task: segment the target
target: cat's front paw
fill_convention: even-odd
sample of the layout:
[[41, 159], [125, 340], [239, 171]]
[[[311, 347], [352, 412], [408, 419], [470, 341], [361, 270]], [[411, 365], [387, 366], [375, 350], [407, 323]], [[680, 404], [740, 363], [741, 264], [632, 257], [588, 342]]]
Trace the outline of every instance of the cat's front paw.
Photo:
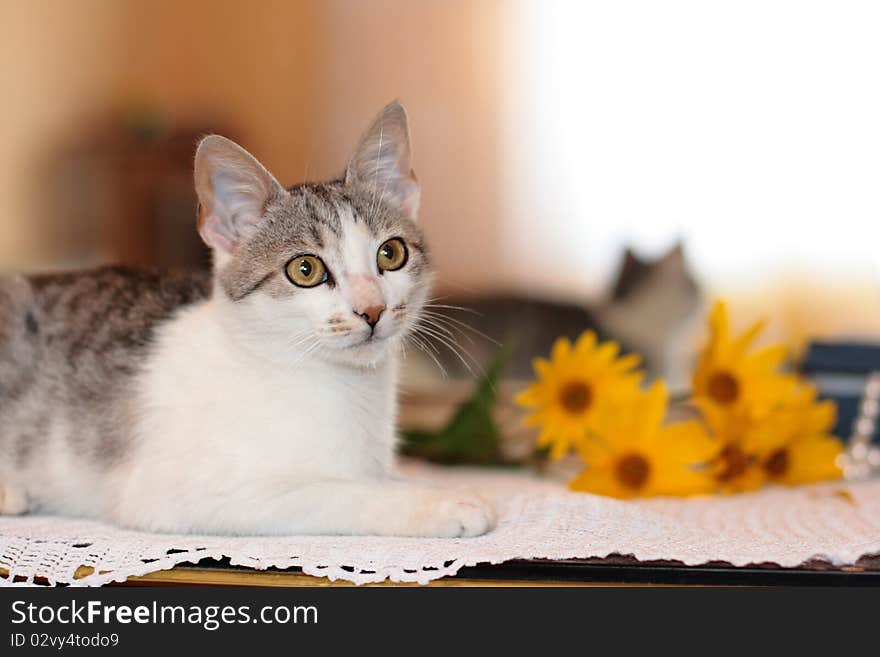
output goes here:
[[456, 492], [450, 492], [439, 496], [420, 515], [413, 534], [428, 537], [469, 537], [481, 535], [492, 529], [497, 524], [494, 509], [484, 500], [475, 494]]

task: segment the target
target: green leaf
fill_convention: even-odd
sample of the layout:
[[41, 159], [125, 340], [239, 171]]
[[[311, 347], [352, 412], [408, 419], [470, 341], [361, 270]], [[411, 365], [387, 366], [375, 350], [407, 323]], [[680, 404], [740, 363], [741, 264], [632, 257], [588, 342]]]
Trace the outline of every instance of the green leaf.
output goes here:
[[476, 385], [472, 396], [458, 407], [449, 422], [442, 428], [435, 431], [418, 429], [401, 431], [403, 440], [401, 451], [406, 455], [419, 457], [435, 462], [444, 463], [505, 464], [500, 448], [501, 434], [492, 413], [497, 397], [497, 385], [510, 356], [509, 349], [501, 349], [496, 354], [486, 371]]

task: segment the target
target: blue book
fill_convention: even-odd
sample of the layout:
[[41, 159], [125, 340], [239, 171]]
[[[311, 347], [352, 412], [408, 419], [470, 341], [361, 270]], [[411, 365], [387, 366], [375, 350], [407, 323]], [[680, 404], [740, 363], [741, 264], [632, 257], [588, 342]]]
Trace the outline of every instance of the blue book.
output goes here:
[[880, 372], [880, 344], [875, 344], [856, 342], [845, 342], [815, 341], [810, 344], [802, 366], [805, 373], [810, 375], [814, 372], [832, 372], [840, 374], [846, 373], [865, 376], [872, 372]]
[[[814, 381], [821, 397], [835, 401], [839, 410], [834, 434], [846, 441], [852, 436], [854, 424], [858, 416], [866, 381], [869, 374], [880, 371], [880, 344], [857, 342], [847, 342], [817, 341], [810, 344], [801, 366], [802, 373]], [[872, 438], [875, 443], [880, 443], [880, 423]]]

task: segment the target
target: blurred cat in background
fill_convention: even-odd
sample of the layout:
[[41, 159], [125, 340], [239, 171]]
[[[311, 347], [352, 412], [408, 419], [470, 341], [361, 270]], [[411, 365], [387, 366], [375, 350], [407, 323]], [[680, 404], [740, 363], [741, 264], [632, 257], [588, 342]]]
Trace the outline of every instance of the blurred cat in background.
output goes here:
[[444, 371], [452, 378], [474, 376], [501, 345], [509, 346], [511, 354], [505, 375], [511, 378], [531, 378], [533, 357], [548, 354], [555, 339], [563, 335], [573, 340], [585, 330], [592, 329], [603, 339], [613, 339], [620, 343], [623, 351], [639, 353], [650, 376], [663, 376], [674, 386], [684, 384], [689, 358], [688, 350], [689, 338], [700, 315], [702, 295], [688, 264], [682, 243], [678, 243], [667, 252], [654, 260], [643, 259], [627, 247], [615, 280], [606, 298], [592, 305], [558, 302], [520, 295], [502, 295], [482, 297], [445, 297], [432, 309], [433, 331], [438, 334], [433, 365], [422, 353], [409, 365], [411, 376], [424, 376], [425, 369], [433, 368], [437, 377]]

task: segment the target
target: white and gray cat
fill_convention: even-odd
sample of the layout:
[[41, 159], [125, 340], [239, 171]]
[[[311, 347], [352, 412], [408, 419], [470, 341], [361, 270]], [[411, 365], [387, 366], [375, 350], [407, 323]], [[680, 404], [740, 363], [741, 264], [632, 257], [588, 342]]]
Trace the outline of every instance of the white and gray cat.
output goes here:
[[475, 494], [393, 479], [398, 353], [426, 305], [430, 268], [422, 234], [416, 222], [420, 189], [411, 168], [407, 120], [403, 107], [393, 102], [380, 113], [363, 137], [342, 179], [324, 184], [303, 184], [285, 190], [252, 155], [222, 136], [209, 136], [200, 143], [195, 158], [195, 183], [200, 203], [199, 232], [214, 254], [213, 275], [160, 274], [113, 267], [82, 273], [1, 279], [0, 296], [0, 511], [9, 515], [31, 511], [98, 518], [142, 530], [236, 534], [330, 533], [452, 537], [479, 535], [494, 526], [493, 509]]

